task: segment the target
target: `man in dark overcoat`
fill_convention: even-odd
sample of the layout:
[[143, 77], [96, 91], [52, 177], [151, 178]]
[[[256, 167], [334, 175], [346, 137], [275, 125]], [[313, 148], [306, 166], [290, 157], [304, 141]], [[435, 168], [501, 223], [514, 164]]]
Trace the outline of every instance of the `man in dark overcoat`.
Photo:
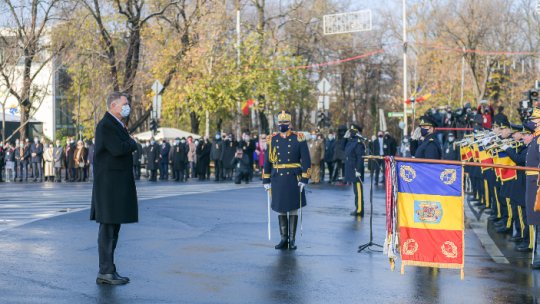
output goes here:
[[138, 210], [137, 195], [133, 171], [133, 161], [132, 154], [137, 148], [136, 142], [129, 134], [123, 121], [129, 116], [130, 108], [127, 97], [121, 93], [115, 92], [109, 95], [107, 99], [107, 111], [102, 119], [97, 125], [95, 134], [94, 179], [92, 193], [92, 199], [90, 219], [100, 223], [98, 236], [99, 270], [96, 283], [116, 285], [129, 283], [129, 278], [123, 277], [118, 274], [114, 261], [114, 254], [118, 239], [121, 224], [138, 222]]
[[151, 138], [149, 147], [147, 149], [147, 171], [149, 171], [149, 181], [154, 182], [158, 181], [157, 180], [157, 171], [159, 166], [160, 156], [160, 148], [158, 144], [156, 143], [154, 138]]
[[[263, 172], [263, 183], [266, 190], [271, 192], [271, 204], [272, 210], [279, 213], [278, 217], [280, 230], [281, 240], [279, 244], [275, 246], [275, 249], [282, 250], [287, 249], [294, 250], [297, 248], [295, 244], [295, 238], [298, 219], [298, 210], [306, 205], [306, 198], [304, 189], [311, 175], [311, 161], [308, 146], [304, 134], [299, 132], [293, 132], [290, 130], [291, 122], [291, 115], [283, 111], [278, 115], [279, 133], [274, 133], [267, 142], [267, 149], [265, 153], [265, 162]], [[242, 146], [240, 147], [246, 153]]]

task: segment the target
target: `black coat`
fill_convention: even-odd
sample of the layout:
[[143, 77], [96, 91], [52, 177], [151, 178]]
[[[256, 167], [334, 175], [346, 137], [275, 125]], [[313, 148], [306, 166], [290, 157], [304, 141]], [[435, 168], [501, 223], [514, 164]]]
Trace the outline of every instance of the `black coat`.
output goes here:
[[142, 145], [139, 143], [137, 143], [137, 149], [133, 152], [132, 157], [133, 155], [133, 163], [135, 166], [139, 166], [141, 165], [141, 161], [143, 150]]
[[157, 170], [159, 166], [160, 154], [160, 146], [156, 143], [154, 143], [154, 144], [147, 147], [147, 170]]
[[349, 138], [346, 143], [345, 152], [346, 159], [345, 160], [345, 172], [344, 176], [346, 182], [354, 183], [358, 181], [358, 179], [356, 176], [356, 171], [362, 175], [361, 178], [362, 182], [364, 179], [364, 161], [363, 157], [365, 154], [365, 147], [363, 142], [358, 138]]
[[100, 223], [112, 224], [133, 223], [138, 221], [138, 211], [137, 194], [133, 170], [133, 163], [132, 152], [137, 149], [137, 144], [130, 136], [125, 128], [108, 111], [97, 125], [95, 135], [94, 178], [93, 184], [91, 214], [90, 219]]
[[42, 143], [35, 143], [30, 146], [30, 154], [36, 154], [35, 156], [31, 156], [31, 162], [34, 163], [41, 163], [43, 159], [43, 151], [44, 151]]
[[446, 160], [450, 160], [459, 161], [460, 159], [460, 151], [459, 146], [457, 146], [453, 143], [448, 142], [446, 143], [445, 143], [442, 151], [443, 155], [442, 159]]
[[430, 159], [442, 159], [442, 153], [439, 141], [437, 139], [436, 134], [431, 134], [426, 136], [424, 140], [419, 145], [415, 152], [415, 158]]
[[331, 140], [327, 139], [325, 142], [325, 153], [324, 158], [325, 162], [330, 162], [334, 161], [334, 153], [336, 141], [335, 139]]
[[188, 161], [188, 157], [187, 156], [188, 152], [188, 148], [185, 144], [179, 143], [181, 144], [175, 145], [171, 148], [171, 159], [173, 167], [173, 170], [184, 170]]
[[215, 140], [211, 145], [211, 160], [216, 161], [218, 161], [223, 160], [223, 156], [224, 146], [223, 142], [220, 138], [220, 140]]
[[246, 154], [242, 154], [242, 158], [236, 157], [232, 160], [230, 164], [232, 167], [236, 167], [236, 175], [243, 174], [250, 174], [251, 172], [250, 162], [249, 159]]
[[231, 169], [233, 168], [232, 163], [233, 160], [236, 152], [236, 149], [237, 143], [230, 140], [225, 140], [227, 141], [223, 141], [223, 167], [226, 169]]

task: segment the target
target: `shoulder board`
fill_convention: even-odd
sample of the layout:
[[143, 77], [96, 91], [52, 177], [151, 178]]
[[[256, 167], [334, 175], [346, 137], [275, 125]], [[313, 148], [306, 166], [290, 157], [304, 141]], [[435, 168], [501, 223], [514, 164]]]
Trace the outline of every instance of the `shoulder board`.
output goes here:
[[278, 135], [278, 132], [273, 132], [272, 134], [272, 138], [273, 137]]
[[305, 137], [303, 133], [299, 132], [294, 132], [293, 134], [297, 135], [297, 138], [299, 142], [305, 141]]

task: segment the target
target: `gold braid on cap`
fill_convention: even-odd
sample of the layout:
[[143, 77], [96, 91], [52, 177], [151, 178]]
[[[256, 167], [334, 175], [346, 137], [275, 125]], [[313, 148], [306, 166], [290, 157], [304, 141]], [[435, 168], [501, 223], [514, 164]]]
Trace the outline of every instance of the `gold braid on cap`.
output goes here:
[[286, 122], [290, 122], [292, 118], [290, 114], [289, 114], [284, 111], [282, 111], [278, 116], [278, 121]]

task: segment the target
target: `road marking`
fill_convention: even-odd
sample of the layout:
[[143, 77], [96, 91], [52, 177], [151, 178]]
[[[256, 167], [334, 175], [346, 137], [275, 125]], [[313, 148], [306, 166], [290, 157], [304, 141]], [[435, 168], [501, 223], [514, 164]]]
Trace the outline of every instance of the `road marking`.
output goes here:
[[[487, 226], [488, 222], [487, 217], [480, 217], [480, 219], [473, 213], [472, 206], [469, 202], [465, 208], [465, 215], [468, 221], [467, 222], [480, 241], [483, 247], [489, 255], [494, 262], [501, 264], [509, 264], [509, 262], [497, 246], [493, 240], [488, 233]], [[467, 198], [464, 199], [467, 201]]]
[[[6, 230], [17, 227], [36, 221], [86, 210], [91, 206], [91, 199], [92, 183], [70, 185], [62, 184], [11, 184], [8, 191], [3, 191], [2, 200], [0, 200], [0, 231]], [[203, 193], [240, 189], [260, 187], [263, 192], [261, 184], [257, 183], [237, 185], [231, 183], [219, 184], [205, 183], [183, 184], [168, 183], [156, 184], [147, 184], [140, 181], [137, 185], [137, 193], [139, 201]]]

